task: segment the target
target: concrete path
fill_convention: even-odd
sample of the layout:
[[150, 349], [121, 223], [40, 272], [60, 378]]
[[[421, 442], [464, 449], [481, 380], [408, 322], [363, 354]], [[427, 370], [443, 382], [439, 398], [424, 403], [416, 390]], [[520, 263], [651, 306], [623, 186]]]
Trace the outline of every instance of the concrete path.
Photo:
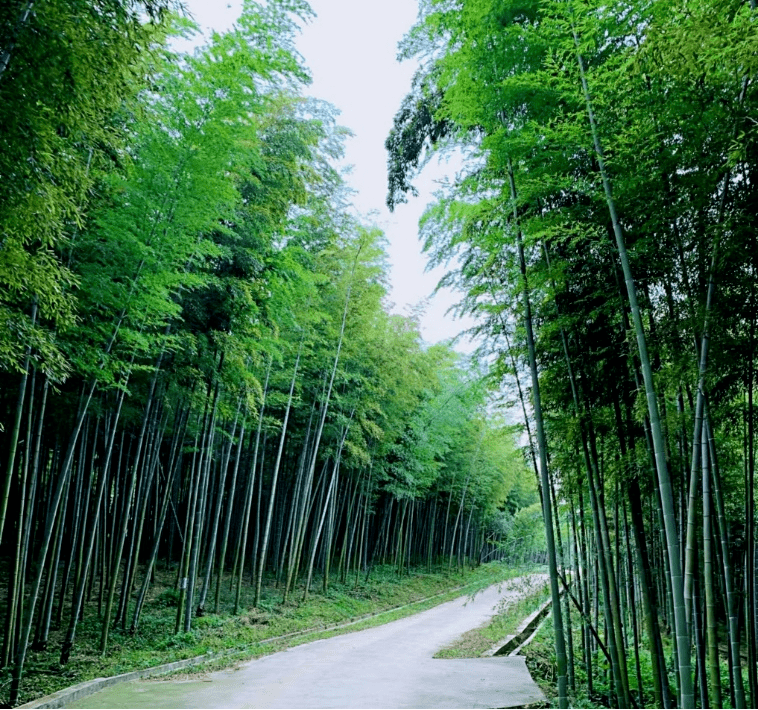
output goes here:
[[521, 656], [469, 659], [432, 659], [434, 654], [466, 631], [484, 624], [494, 614], [502, 597], [515, 598], [523, 593], [524, 577], [502, 585], [495, 585], [477, 594], [474, 599], [463, 597], [412, 616], [377, 627], [309, 643], [242, 664], [236, 668], [212, 673], [193, 680], [143, 681], [121, 684], [92, 695], [68, 707], [91, 708], [503, 708], [519, 706], [544, 700], [544, 696], [532, 679]]

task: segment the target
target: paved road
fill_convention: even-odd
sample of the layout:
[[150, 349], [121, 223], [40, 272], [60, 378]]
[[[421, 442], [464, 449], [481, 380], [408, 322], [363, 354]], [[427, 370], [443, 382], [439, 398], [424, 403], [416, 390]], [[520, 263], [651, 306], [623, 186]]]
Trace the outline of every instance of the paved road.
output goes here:
[[481, 625], [494, 615], [502, 597], [514, 598], [523, 593], [524, 577], [500, 587], [495, 585], [477, 594], [474, 599], [463, 597], [409, 617], [377, 627], [300, 645], [241, 665], [237, 668], [210, 673], [200, 679], [159, 681], [151, 680], [120, 684], [83, 699], [68, 707], [91, 708], [451, 708], [514, 707], [543, 700], [544, 696], [531, 678], [521, 657], [499, 657], [472, 659], [432, 659], [434, 654], [466, 631]]

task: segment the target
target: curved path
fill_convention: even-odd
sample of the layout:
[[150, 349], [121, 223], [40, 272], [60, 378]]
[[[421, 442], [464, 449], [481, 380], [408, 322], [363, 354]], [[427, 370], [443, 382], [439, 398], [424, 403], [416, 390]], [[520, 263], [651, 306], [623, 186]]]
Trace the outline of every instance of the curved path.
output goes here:
[[499, 657], [468, 659], [432, 659], [434, 654], [466, 631], [481, 625], [494, 615], [501, 599], [521, 596], [526, 582], [541, 582], [542, 575], [535, 575], [530, 579], [520, 578], [482, 590], [473, 598], [466, 596], [417, 614], [376, 627], [304, 644], [193, 680], [139, 681], [117, 685], [80, 700], [69, 707], [90, 708], [441, 708], [514, 707], [543, 700], [544, 696], [531, 678], [522, 657]]

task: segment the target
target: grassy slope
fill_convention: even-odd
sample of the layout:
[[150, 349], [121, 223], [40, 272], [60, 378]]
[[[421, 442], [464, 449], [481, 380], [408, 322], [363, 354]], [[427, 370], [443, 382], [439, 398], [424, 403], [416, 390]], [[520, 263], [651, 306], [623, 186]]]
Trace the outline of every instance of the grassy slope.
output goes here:
[[522, 595], [516, 600], [502, 600], [497, 616], [493, 617], [491, 621], [480, 627], [466, 632], [452, 644], [440, 650], [434, 657], [439, 658], [472, 658], [481, 656], [496, 644], [515, 632], [521, 622], [549, 598], [549, 587], [545, 584], [533, 585], [525, 584], [520, 591]]
[[[222, 585], [221, 613], [194, 619], [192, 632], [173, 635], [177, 595], [171, 587], [175, 576], [174, 571], [160, 572], [152, 589], [137, 632], [133, 636], [119, 628], [112, 629], [108, 653], [102, 657], [97, 652], [100, 629], [95, 592], [78, 627], [77, 643], [68, 666], [61, 668], [58, 663], [58, 655], [68, 618], [63, 614], [63, 629], [53, 629], [47, 651], [30, 653], [20, 703], [89, 679], [114, 675], [213, 652], [236, 650], [224, 662], [228, 664], [321, 637], [381, 624], [416, 612], [497, 582], [523, 574], [524, 570], [510, 570], [497, 563], [491, 563], [463, 572], [454, 571], [420, 572], [399, 576], [391, 568], [375, 568], [368, 583], [363, 578], [346, 584], [332, 583], [326, 596], [314, 589], [306, 603], [301, 603], [302, 591], [298, 588], [291, 603], [281, 604], [281, 591], [269, 586], [265, 588], [259, 609], [251, 609], [252, 589], [244, 589], [242, 604], [243, 612], [236, 616], [229, 614], [232, 600], [228, 582]], [[341, 629], [323, 631], [327, 627], [407, 604], [411, 605]], [[269, 643], [260, 644], [267, 639], [310, 629], [314, 632]], [[10, 670], [6, 668], [0, 681], [6, 688], [10, 678]], [[212, 593], [205, 609], [213, 609]], [[426, 602], [413, 603], [434, 595], [440, 595]]]

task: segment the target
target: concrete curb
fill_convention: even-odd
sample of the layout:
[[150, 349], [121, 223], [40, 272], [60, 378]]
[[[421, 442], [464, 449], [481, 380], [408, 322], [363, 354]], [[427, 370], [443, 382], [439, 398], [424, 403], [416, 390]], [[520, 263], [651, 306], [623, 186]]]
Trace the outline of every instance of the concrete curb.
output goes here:
[[[204, 664], [249, 652], [255, 647], [290, 638], [325, 632], [345, 628], [387, 614], [474, 586], [479, 583], [475, 582], [393, 608], [356, 618], [347, 622], [326, 627], [311, 628], [261, 640], [244, 647], [212, 653], [113, 676], [89, 680], [15, 707], [19, 708], [63, 708], [70, 702], [80, 699], [117, 684], [170, 673], [185, 668]], [[485, 586], [499, 583], [491, 582]]]
[[550, 611], [551, 607], [551, 599], [544, 603], [534, 612], [524, 619], [517, 629], [515, 634], [510, 635], [500, 641], [483, 654], [483, 656], [496, 656], [513, 655], [533, 634]]
[[99, 678], [83, 682], [19, 706], [17, 708], [60, 708], [65, 707], [67, 703], [90, 695], [101, 690], [120, 683], [172, 672], [189, 666], [198, 665], [222, 657], [222, 654], [207, 654], [202, 656], [182, 660], [158, 666], [109, 677]]

